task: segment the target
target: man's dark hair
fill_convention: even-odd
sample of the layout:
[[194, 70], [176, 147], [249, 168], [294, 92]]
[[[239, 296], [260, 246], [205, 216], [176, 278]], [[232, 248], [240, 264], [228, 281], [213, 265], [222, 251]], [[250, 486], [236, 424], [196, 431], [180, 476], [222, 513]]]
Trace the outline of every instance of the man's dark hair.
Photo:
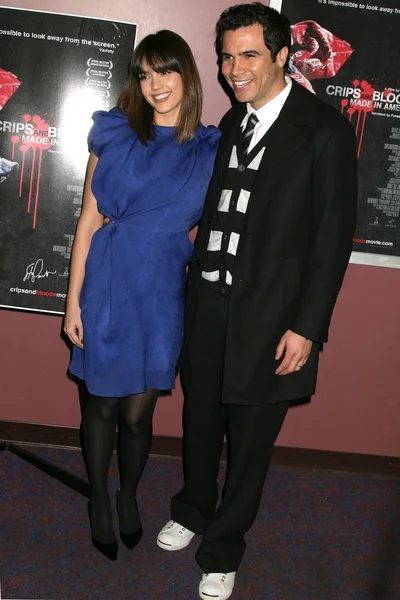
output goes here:
[[221, 54], [224, 33], [227, 31], [234, 31], [243, 27], [248, 27], [259, 23], [263, 28], [264, 43], [270, 51], [273, 62], [275, 62], [277, 55], [282, 48], [286, 46], [290, 50], [291, 42], [291, 27], [288, 18], [274, 9], [264, 5], [260, 1], [247, 4], [240, 4], [232, 6], [225, 10], [221, 15], [216, 26], [216, 49], [219, 56]]
[[155, 140], [153, 119], [154, 115], [154, 110], [146, 101], [141, 91], [140, 82], [144, 61], [152, 71], [160, 73], [171, 71], [179, 73], [182, 79], [183, 93], [179, 117], [176, 127], [177, 139], [179, 143], [184, 143], [192, 139], [199, 125], [202, 111], [202, 88], [199, 73], [192, 53], [186, 41], [180, 35], [168, 30], [161, 30], [142, 39], [134, 51], [129, 65], [127, 82], [118, 99], [117, 106], [128, 115], [128, 122], [143, 143], [147, 145], [148, 140]]

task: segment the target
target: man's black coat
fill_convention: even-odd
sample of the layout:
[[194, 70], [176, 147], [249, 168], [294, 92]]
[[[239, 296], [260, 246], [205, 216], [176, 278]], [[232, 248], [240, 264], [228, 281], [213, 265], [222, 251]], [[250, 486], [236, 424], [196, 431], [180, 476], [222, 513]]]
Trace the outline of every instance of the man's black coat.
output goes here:
[[[320, 345], [327, 340], [330, 319], [349, 259], [356, 220], [356, 148], [353, 127], [339, 112], [293, 82], [292, 90], [279, 116], [265, 137], [266, 148], [254, 182], [235, 261], [228, 319], [222, 401], [241, 404], [260, 404], [300, 398], [314, 394]], [[189, 275], [187, 297], [184, 352], [189, 350], [190, 333], [195, 316], [199, 285], [209, 237], [211, 217], [217, 210], [225, 172], [228, 166], [234, 135], [242, 122], [246, 109], [245, 105], [235, 105], [223, 118], [220, 125], [222, 136], [197, 238]], [[276, 376], [275, 352], [282, 335], [289, 329], [315, 342], [307, 364], [300, 371], [284, 376]]]

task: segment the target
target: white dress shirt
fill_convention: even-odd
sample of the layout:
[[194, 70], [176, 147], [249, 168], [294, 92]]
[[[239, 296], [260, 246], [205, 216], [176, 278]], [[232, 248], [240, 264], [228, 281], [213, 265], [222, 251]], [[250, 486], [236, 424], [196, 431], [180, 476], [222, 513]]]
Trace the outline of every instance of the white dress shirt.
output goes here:
[[278, 117], [291, 90], [292, 86], [292, 81], [290, 77], [285, 76], [286, 86], [282, 91], [269, 102], [262, 106], [260, 109], [256, 110], [247, 102], [247, 113], [241, 124], [242, 132], [245, 128], [250, 114], [254, 113], [258, 117], [258, 122], [256, 126], [248, 149], [248, 154], [258, 142], [267, 132]]

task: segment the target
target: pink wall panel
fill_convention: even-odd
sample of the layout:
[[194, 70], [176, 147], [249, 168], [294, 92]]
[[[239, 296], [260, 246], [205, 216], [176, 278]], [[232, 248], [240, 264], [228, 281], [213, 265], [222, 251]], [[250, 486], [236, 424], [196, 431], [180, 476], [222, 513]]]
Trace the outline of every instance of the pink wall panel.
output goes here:
[[[286, 421], [278, 443], [289, 446], [400, 456], [400, 419], [398, 383], [398, 361], [400, 338], [398, 311], [400, 304], [400, 273], [396, 270], [371, 267], [350, 266], [332, 323], [330, 339], [323, 352], [317, 393], [310, 405], [293, 409]], [[79, 425], [79, 405], [76, 386], [65, 377], [70, 353], [60, 337], [61, 317], [0, 310], [1, 344], [0, 348], [1, 382], [0, 419], [71, 426]], [[145, 2], [118, 0], [86, 0], [83, 10], [81, 0], [37, 0], [26, 3], [8, 0], [7, 6], [79, 14], [138, 23], [139, 38], [159, 28], [170, 28], [184, 36], [192, 47], [202, 76], [205, 92], [204, 123], [217, 123], [229, 104], [217, 81], [216, 58], [213, 49], [213, 32], [215, 23], [221, 11], [232, 3], [227, 0], [204, 0], [200, 2], [176, 0], [149, 0]], [[181, 435], [182, 394], [179, 387], [173, 396], [160, 399], [155, 416], [155, 433], [159, 435]]]

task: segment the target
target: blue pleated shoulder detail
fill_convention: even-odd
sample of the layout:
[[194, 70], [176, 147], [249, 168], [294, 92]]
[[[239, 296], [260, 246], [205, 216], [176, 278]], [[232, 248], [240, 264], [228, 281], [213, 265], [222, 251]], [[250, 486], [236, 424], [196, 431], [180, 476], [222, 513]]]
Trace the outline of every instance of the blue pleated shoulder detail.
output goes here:
[[94, 123], [88, 134], [88, 143], [89, 151], [91, 151], [98, 157], [100, 156], [103, 149], [112, 142], [120, 135], [123, 130], [127, 131], [127, 127], [130, 135], [134, 134], [128, 123], [127, 117], [128, 116], [115, 107], [108, 111], [97, 111], [93, 113], [93, 119]]
[[212, 125], [206, 126], [200, 125], [198, 130], [198, 134], [201, 140], [207, 139], [212, 149], [217, 145], [219, 140], [221, 136], [220, 130], [216, 127]]

